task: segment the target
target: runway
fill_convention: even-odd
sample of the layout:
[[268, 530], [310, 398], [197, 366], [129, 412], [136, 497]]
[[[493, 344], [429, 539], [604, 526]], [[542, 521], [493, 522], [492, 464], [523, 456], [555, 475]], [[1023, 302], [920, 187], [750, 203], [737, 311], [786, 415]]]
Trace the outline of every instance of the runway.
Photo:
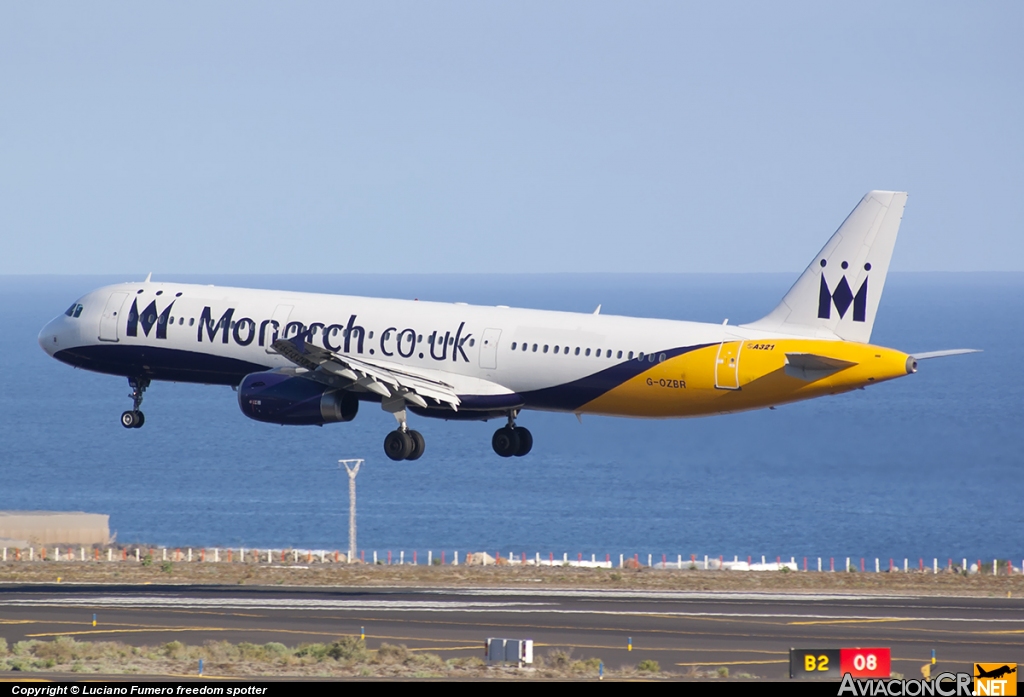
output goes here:
[[486, 637], [533, 638], [537, 654], [571, 649], [573, 658], [599, 657], [610, 667], [633, 665], [646, 658], [657, 660], [663, 668], [685, 673], [690, 667], [728, 667], [732, 675], [741, 672], [767, 678], [787, 678], [789, 648], [891, 647], [894, 671], [916, 678], [935, 649], [940, 670], [968, 670], [973, 662], [1024, 662], [1024, 598], [924, 597], [564, 590], [538, 589], [425, 589], [166, 586], [32, 585], [0, 585], [0, 634], [12, 645], [15, 641], [71, 636], [80, 641], [120, 641], [135, 645], [156, 645], [175, 640], [194, 645], [213, 640], [294, 645], [365, 633], [369, 648], [386, 642], [450, 657], [482, 654]]

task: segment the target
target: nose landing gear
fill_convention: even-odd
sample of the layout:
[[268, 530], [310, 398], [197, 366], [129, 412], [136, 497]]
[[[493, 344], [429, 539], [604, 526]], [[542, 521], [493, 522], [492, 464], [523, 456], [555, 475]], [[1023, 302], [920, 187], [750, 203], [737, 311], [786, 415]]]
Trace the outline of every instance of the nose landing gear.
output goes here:
[[121, 422], [122, 426], [129, 429], [134, 428], [141, 428], [145, 422], [145, 418], [143, 413], [140, 409], [144, 393], [150, 384], [150, 380], [146, 378], [128, 378], [129, 384], [133, 392], [129, 395], [133, 401], [133, 409], [122, 413], [121, 418]]
[[518, 411], [509, 412], [508, 425], [497, 430], [492, 437], [492, 447], [496, 454], [504, 458], [515, 456], [520, 457], [527, 455], [531, 450], [533, 445], [533, 438], [531, 432], [525, 428], [516, 426], [515, 421]]

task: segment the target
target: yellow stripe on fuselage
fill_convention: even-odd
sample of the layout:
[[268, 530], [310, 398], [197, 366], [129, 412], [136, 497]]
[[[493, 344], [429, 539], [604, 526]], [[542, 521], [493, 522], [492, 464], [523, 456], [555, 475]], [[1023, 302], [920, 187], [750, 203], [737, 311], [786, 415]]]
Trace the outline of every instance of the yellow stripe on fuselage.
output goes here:
[[[651, 365], [649, 369], [584, 405], [577, 411], [584, 413], [644, 417], [675, 417], [704, 415], [754, 409], [847, 391], [906, 375], [908, 355], [898, 351], [860, 343], [806, 339], [780, 339], [776, 340], [738, 340], [701, 348]], [[786, 374], [786, 353], [818, 355], [855, 364], [813, 381], [808, 381]]]

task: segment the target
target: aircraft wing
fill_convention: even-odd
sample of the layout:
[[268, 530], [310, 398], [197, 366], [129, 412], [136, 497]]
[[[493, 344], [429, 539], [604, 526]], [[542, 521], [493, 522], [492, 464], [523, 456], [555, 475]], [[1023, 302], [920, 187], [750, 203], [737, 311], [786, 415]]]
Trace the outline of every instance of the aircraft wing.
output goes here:
[[316, 373], [325, 373], [351, 381], [350, 387], [356, 386], [380, 395], [385, 399], [401, 397], [411, 404], [422, 407], [428, 407], [427, 399], [431, 399], [439, 405], [446, 405], [454, 410], [458, 409], [460, 399], [452, 385], [424, 372], [412, 371], [407, 367], [385, 361], [370, 360], [330, 351], [305, 341], [304, 335], [290, 339], [279, 339], [270, 346], [277, 352], [298, 366]]
[[808, 382], [812, 382], [829, 376], [834, 373], [856, 364], [855, 363], [826, 356], [808, 353], [786, 353], [786, 364], [784, 370], [787, 375]]

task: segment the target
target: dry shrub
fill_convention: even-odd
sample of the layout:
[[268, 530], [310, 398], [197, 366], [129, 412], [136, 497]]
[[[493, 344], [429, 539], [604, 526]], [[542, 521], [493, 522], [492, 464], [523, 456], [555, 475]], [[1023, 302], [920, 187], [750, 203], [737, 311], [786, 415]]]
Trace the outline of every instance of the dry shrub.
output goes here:
[[386, 643], [382, 643], [376, 654], [374, 662], [387, 665], [402, 664], [406, 663], [410, 658], [410, 653], [405, 645], [393, 645]]

